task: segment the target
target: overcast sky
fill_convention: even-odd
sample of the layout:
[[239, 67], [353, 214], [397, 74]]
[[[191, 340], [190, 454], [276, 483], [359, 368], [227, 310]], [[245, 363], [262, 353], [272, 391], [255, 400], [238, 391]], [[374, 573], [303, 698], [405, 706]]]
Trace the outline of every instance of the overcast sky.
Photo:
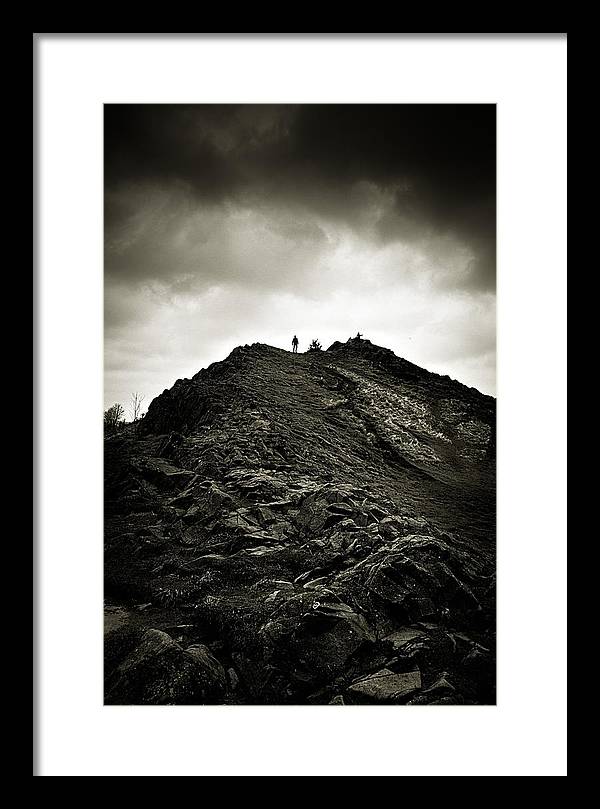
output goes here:
[[294, 332], [303, 351], [314, 336], [325, 346], [361, 331], [367, 338], [428, 369], [447, 375], [495, 395], [495, 105], [242, 106], [106, 105], [105, 114], [105, 406], [120, 402], [129, 410], [130, 393], [138, 390], [148, 401], [175, 382], [224, 357], [237, 345], [259, 341], [289, 349]]

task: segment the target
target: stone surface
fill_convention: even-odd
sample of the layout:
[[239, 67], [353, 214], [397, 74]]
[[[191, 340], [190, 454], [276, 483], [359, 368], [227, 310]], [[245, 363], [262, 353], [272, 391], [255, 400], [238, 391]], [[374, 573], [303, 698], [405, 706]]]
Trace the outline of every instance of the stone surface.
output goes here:
[[404, 627], [397, 630], [384, 637], [384, 640], [392, 644], [393, 650], [398, 650], [414, 639], [424, 636], [425, 634], [422, 630], [410, 628], [411, 627]]
[[421, 676], [419, 671], [414, 671], [402, 673], [397, 673], [385, 668], [379, 671], [353, 683], [348, 688], [348, 693], [355, 697], [364, 698], [378, 702], [389, 702], [403, 698], [421, 688]]

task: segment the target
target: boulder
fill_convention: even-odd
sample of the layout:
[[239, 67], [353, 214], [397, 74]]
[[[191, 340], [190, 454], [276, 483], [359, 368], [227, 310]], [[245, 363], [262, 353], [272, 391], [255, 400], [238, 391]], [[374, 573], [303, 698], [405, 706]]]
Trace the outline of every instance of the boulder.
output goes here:
[[410, 662], [421, 670], [432, 673], [451, 666], [455, 660], [456, 647], [451, 635], [442, 630], [436, 629], [416, 637], [402, 645], [397, 651], [397, 659]]
[[393, 702], [404, 698], [421, 688], [421, 676], [419, 671], [396, 673], [387, 668], [383, 668], [379, 671], [354, 682], [348, 687], [347, 692], [353, 697], [378, 702]]
[[453, 693], [457, 690], [450, 680], [448, 672], [442, 672], [441, 674], [428, 688], [423, 690], [423, 694], [430, 694], [438, 696], [445, 696]]
[[469, 576], [469, 557], [462, 563], [457, 558], [457, 552], [452, 550], [442, 541], [428, 536], [412, 535], [394, 541], [374, 553], [369, 560], [365, 584], [367, 588], [386, 601], [404, 608], [412, 621], [419, 621], [437, 615], [439, 611], [447, 612], [450, 605], [454, 610], [471, 611], [477, 609], [479, 605], [468, 584], [456, 576], [452, 569], [461, 568]]
[[195, 477], [195, 473], [188, 470], [183, 470], [171, 464], [162, 458], [151, 458], [140, 458], [132, 462], [132, 466], [143, 478], [156, 485], [162, 488], [169, 489], [181, 489], [189, 484]]
[[[243, 493], [244, 497], [256, 500], [275, 499], [287, 492], [287, 484], [274, 475], [271, 475], [265, 472], [251, 472], [244, 471], [231, 473], [226, 477], [235, 482], [236, 487]], [[247, 465], [248, 459], [245, 459]]]
[[227, 671], [228, 680], [232, 691], [236, 690], [239, 684], [239, 678], [234, 668], [230, 667]]
[[414, 639], [424, 636], [426, 633], [421, 630], [409, 627], [404, 627], [385, 636], [383, 640], [392, 644], [392, 647], [395, 651], [401, 648]]
[[243, 510], [239, 509], [231, 513], [220, 521], [219, 528], [227, 530], [229, 532], [242, 535], [252, 531], [258, 528], [257, 524], [251, 516], [248, 510]]
[[308, 682], [316, 684], [330, 680], [343, 672], [349, 658], [365, 643], [373, 643], [375, 638], [365, 618], [324, 589], [312, 591], [308, 590], [289, 599], [280, 610], [278, 614], [261, 626], [260, 635], [264, 640], [269, 655], [282, 668], [302, 671]]
[[208, 484], [195, 482], [180, 494], [169, 501], [169, 505], [181, 509], [187, 509], [186, 518], [195, 520], [200, 518], [213, 519], [223, 514], [234, 510], [236, 506], [234, 499], [230, 495], [215, 484], [210, 482]]
[[257, 506], [251, 513], [260, 526], [269, 526], [276, 521], [275, 513], [265, 506]]
[[202, 680], [202, 684], [203, 690], [206, 695], [223, 693], [226, 689], [227, 683], [227, 679], [225, 671], [222, 665], [212, 653], [207, 646], [200, 644], [192, 644], [185, 649], [184, 656], [193, 660], [197, 666], [198, 677]]
[[351, 516], [354, 512], [353, 508], [345, 503], [338, 502], [327, 505], [327, 511], [337, 514], [347, 516]]
[[241, 684], [250, 697], [250, 702], [254, 704], [262, 704], [271, 701], [271, 697], [273, 686], [280, 679], [274, 666], [265, 661], [251, 658], [240, 652], [234, 652], [232, 656]]
[[467, 670], [478, 671], [483, 670], [490, 666], [492, 659], [491, 652], [480, 645], [475, 645], [463, 659], [462, 664]]
[[187, 524], [193, 524], [202, 518], [204, 514], [200, 507], [197, 505], [190, 506], [182, 517], [183, 522]]
[[226, 689], [226, 675], [221, 665], [205, 646], [197, 644], [184, 649], [165, 632], [153, 628], [144, 632], [136, 645], [106, 678], [106, 703], [111, 704], [191, 704], [217, 700], [222, 697]]

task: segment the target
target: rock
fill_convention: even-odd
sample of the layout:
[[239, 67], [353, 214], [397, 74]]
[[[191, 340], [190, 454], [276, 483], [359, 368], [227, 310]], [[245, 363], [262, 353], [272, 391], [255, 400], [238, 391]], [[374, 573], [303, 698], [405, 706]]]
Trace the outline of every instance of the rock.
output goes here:
[[423, 694], [433, 694], [437, 696], [446, 695], [453, 693], [456, 691], [455, 687], [448, 678], [449, 676], [447, 672], [443, 672], [436, 681], [426, 689], [424, 689]]
[[197, 505], [193, 505], [186, 511], [182, 518], [183, 521], [187, 524], [192, 524], [196, 522], [203, 516], [203, 512]]
[[334, 598], [326, 590], [318, 591], [307, 591], [288, 600], [277, 616], [269, 620], [261, 627], [260, 634], [268, 645], [269, 655], [282, 669], [302, 672], [308, 682], [316, 684], [336, 676], [342, 672], [349, 658], [365, 643], [373, 643], [375, 638], [364, 617], [356, 612], [349, 606]]
[[390, 516], [388, 515], [380, 518], [378, 525], [378, 531], [383, 537], [389, 540], [395, 540], [403, 530], [404, 526], [400, 518], [396, 516]]
[[342, 695], [336, 695], [330, 700], [328, 704], [331, 705], [344, 705], [346, 704]]
[[[280, 549], [277, 547], [263, 545], [255, 547], [243, 549], [240, 553], [250, 557], [259, 557], [273, 554], [278, 552]], [[256, 538], [256, 535], [243, 535], [247, 538]], [[265, 535], [264, 539], [269, 539]]]
[[185, 655], [192, 658], [198, 666], [199, 677], [203, 680], [203, 690], [208, 695], [216, 693], [219, 694], [226, 690], [227, 680], [224, 668], [208, 648], [208, 647], [202, 644], [192, 644], [185, 649]]
[[294, 584], [305, 586], [310, 581], [318, 579], [331, 572], [329, 568], [322, 567], [312, 569], [301, 574], [294, 579]]
[[433, 699], [429, 704], [434, 705], [461, 705], [466, 703], [464, 699], [461, 695], [457, 694], [450, 696], [444, 696]]
[[483, 647], [476, 645], [470, 651], [463, 659], [462, 662], [463, 667], [470, 670], [482, 670], [486, 668], [490, 665], [492, 658], [490, 652]]
[[361, 645], [365, 640], [365, 635], [350, 622], [339, 621], [323, 629], [319, 623], [313, 620], [306, 623], [303, 632], [295, 637], [289, 647], [292, 659], [318, 682], [329, 680], [342, 672], [349, 658]]
[[385, 636], [383, 640], [391, 643], [394, 650], [398, 650], [414, 639], [425, 635], [425, 633], [421, 630], [408, 627], [404, 627]]
[[171, 499], [169, 505], [179, 508], [186, 508], [188, 513], [194, 520], [200, 518], [211, 519], [236, 509], [235, 500], [226, 492], [210, 481], [207, 487], [204, 482], [196, 483], [187, 488], [178, 496]]
[[274, 671], [273, 666], [266, 662], [261, 660], [254, 660], [241, 653], [234, 653], [232, 656], [242, 684], [251, 697], [253, 702], [260, 703], [265, 702], [265, 693], [268, 692]]
[[132, 462], [132, 467], [144, 478], [157, 485], [170, 489], [177, 489], [182, 488], [190, 483], [195, 477], [195, 473], [191, 471], [179, 469], [161, 458], [143, 458]]
[[307, 582], [303, 585], [304, 589], [319, 589], [327, 585], [328, 579], [327, 575], [324, 577], [318, 578]]
[[[404, 607], [412, 622], [429, 618], [441, 612], [447, 614], [449, 605], [456, 609], [472, 611], [478, 607], [478, 603], [469, 587], [455, 576], [453, 568], [458, 566], [457, 553], [451, 550], [441, 539], [411, 535], [393, 541], [391, 548], [382, 549], [373, 554], [369, 564], [365, 585], [372, 591], [385, 600]], [[471, 563], [468, 557], [466, 563]]]
[[345, 517], [341, 514], [333, 514], [326, 518], [323, 524], [323, 528], [328, 529], [340, 523]]
[[260, 504], [259, 503], [260, 507], [268, 508], [272, 511], [284, 511], [290, 508], [293, 504], [291, 500], [282, 499]]
[[263, 472], [243, 472], [230, 473], [227, 478], [235, 481], [237, 488], [243, 493], [245, 497], [255, 499], [276, 498], [281, 494], [287, 492], [287, 487], [285, 483], [277, 477]]
[[423, 531], [427, 529], [428, 525], [426, 520], [422, 518], [404, 517], [402, 521], [403, 528], [413, 531]]
[[274, 514], [270, 509], [265, 506], [257, 506], [251, 513], [258, 523], [262, 526], [268, 526], [275, 522], [276, 518]]
[[439, 629], [416, 637], [402, 645], [396, 652], [398, 659], [416, 665], [420, 670], [430, 672], [437, 672], [442, 668], [452, 666], [456, 649], [452, 636], [444, 631]]
[[457, 647], [461, 650], [465, 651], [470, 649], [476, 644], [469, 636], [462, 632], [453, 632], [452, 634], [455, 640]]
[[203, 455], [194, 469], [195, 472], [204, 477], [216, 478], [220, 476], [221, 471], [223, 467], [223, 460], [216, 452], [208, 451]]
[[354, 513], [352, 508], [346, 504], [339, 502], [328, 505], [326, 510], [333, 513], [346, 516], [350, 516]]
[[342, 522], [337, 523], [336, 527], [337, 531], [355, 531], [359, 530], [359, 526], [355, 523], [354, 519], [346, 518], [341, 521]]
[[251, 518], [248, 512], [242, 514], [242, 510], [236, 510], [220, 521], [220, 527], [230, 532], [238, 534], [245, 534], [258, 527], [256, 522]]
[[203, 495], [201, 503], [207, 515], [211, 517], [220, 513], [230, 510], [235, 506], [235, 502], [231, 496], [216, 485], [211, 485], [209, 489]]
[[407, 600], [406, 604], [410, 618], [414, 621], [436, 615], [437, 611], [433, 601], [429, 596], [421, 597], [413, 596]]
[[347, 689], [348, 693], [356, 697], [379, 702], [392, 702], [403, 698], [421, 688], [421, 676], [419, 671], [397, 673], [385, 668], [353, 683]]
[[230, 667], [227, 671], [227, 673], [231, 690], [235, 691], [239, 684], [239, 678], [234, 668]]
[[435, 706], [438, 705], [460, 705], [465, 704], [465, 701], [461, 694], [456, 693], [438, 696], [432, 693], [427, 693], [423, 692], [418, 694], [414, 697], [408, 700], [406, 704], [410, 706], [421, 705]]
[[106, 700], [108, 704], [191, 704], [218, 699], [223, 695], [226, 685], [225, 673], [221, 665], [205, 646], [194, 645], [185, 650], [166, 633], [155, 629], [151, 629], [144, 632], [136, 646], [119, 664], [107, 679]]
[[318, 500], [315, 495], [310, 495], [304, 499], [294, 519], [294, 525], [301, 534], [305, 536], [318, 534], [324, 527], [331, 515], [326, 510], [326, 504]]

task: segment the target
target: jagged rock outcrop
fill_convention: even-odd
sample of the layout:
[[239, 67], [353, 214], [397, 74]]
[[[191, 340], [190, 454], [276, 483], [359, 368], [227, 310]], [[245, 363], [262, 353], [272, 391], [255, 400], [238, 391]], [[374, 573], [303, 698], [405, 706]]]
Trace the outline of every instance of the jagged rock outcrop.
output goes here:
[[106, 593], [123, 624], [106, 639], [121, 650], [107, 657], [106, 702], [188, 702], [356, 704], [374, 702], [422, 704], [478, 704], [494, 702], [495, 624], [495, 400], [446, 377], [434, 375], [365, 340], [350, 340], [323, 351], [296, 355], [264, 345], [245, 346], [155, 398], [138, 428], [106, 439]]

